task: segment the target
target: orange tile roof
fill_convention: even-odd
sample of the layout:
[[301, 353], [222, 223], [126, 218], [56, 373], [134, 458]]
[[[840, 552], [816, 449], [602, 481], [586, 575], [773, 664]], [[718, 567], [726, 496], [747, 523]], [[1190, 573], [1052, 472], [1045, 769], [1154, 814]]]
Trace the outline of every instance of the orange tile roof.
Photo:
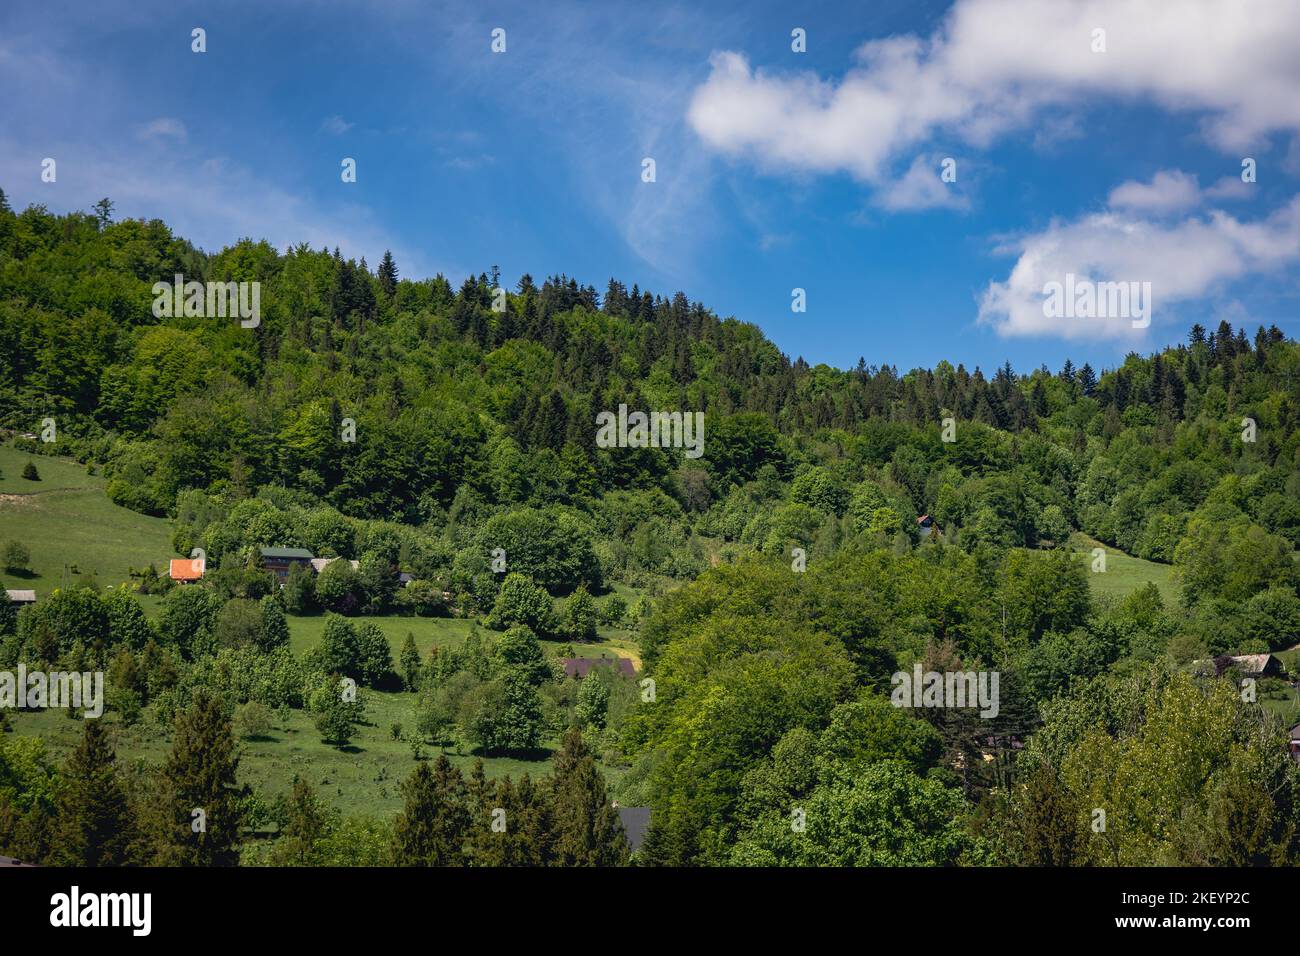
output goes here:
[[204, 562], [200, 559], [184, 558], [180, 559], [171, 559], [170, 564], [169, 576], [174, 580], [187, 581], [201, 580], [204, 573]]

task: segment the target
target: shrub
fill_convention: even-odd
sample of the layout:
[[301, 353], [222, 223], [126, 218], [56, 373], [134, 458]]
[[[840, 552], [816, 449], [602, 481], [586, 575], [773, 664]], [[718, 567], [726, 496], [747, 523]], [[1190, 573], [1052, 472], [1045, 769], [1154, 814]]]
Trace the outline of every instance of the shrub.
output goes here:
[[5, 543], [0, 559], [3, 560], [5, 570], [10, 573], [24, 573], [29, 570], [30, 554], [26, 546], [14, 539]]
[[233, 720], [233, 728], [236, 735], [243, 739], [252, 739], [266, 737], [271, 729], [273, 714], [269, 707], [258, 701], [250, 701], [236, 707]]

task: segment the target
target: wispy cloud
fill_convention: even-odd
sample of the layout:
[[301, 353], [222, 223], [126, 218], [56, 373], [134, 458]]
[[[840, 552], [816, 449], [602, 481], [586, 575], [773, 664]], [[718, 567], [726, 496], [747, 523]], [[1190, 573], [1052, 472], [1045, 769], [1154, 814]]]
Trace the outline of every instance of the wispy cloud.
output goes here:
[[346, 133], [354, 127], [354, 123], [345, 121], [340, 115], [333, 115], [324, 119], [321, 124], [320, 130], [325, 133], [336, 136], [340, 136]]
[[179, 119], [168, 117], [162, 117], [153, 120], [141, 126], [137, 132], [137, 137], [144, 141], [163, 140], [171, 140], [184, 143], [187, 139], [187, 130], [184, 123]]

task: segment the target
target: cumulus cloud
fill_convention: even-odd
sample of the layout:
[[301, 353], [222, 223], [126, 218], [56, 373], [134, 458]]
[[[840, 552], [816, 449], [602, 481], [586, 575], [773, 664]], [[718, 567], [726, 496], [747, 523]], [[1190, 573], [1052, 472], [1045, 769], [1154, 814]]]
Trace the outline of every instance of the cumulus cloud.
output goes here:
[[1107, 202], [1111, 208], [1156, 215], [1183, 212], [1198, 206], [1206, 200], [1248, 198], [1252, 193], [1252, 186], [1237, 176], [1225, 176], [1208, 188], [1202, 189], [1196, 176], [1176, 169], [1157, 171], [1149, 182], [1128, 181], [1113, 189]]
[[1051, 282], [1064, 283], [1070, 274], [1082, 281], [1149, 283], [1157, 323], [1163, 308], [1204, 296], [1221, 284], [1247, 276], [1266, 276], [1300, 262], [1300, 195], [1264, 218], [1245, 222], [1219, 210], [1169, 223], [1138, 215], [1129, 209], [1108, 209], [1072, 222], [1058, 223], [1005, 247], [1020, 256], [1005, 282], [991, 282], [980, 301], [979, 321], [1006, 336], [1052, 335], [1073, 339], [1138, 340], [1144, 333], [1127, 318], [1054, 318], [1044, 314], [1045, 286]]
[[923, 155], [916, 158], [906, 172], [878, 193], [876, 202], [879, 206], [891, 211], [932, 209], [937, 208], [966, 209], [969, 205], [967, 198], [958, 191], [956, 184], [943, 182], [940, 173], [942, 158], [936, 155]]
[[1150, 182], [1128, 181], [1113, 189], [1109, 197], [1109, 205], [1113, 208], [1157, 213], [1183, 211], [1199, 204], [1201, 192], [1196, 176], [1177, 170], [1163, 170], [1156, 173]]
[[[727, 50], [713, 54], [709, 78], [694, 91], [686, 116], [694, 131], [718, 153], [750, 158], [765, 169], [847, 173], [876, 184], [884, 183], [896, 159], [942, 128], [979, 147], [1014, 129], [1047, 124], [1063, 127], [1059, 111], [1102, 97], [1147, 100], [1169, 110], [1200, 113], [1204, 133], [1219, 148], [1235, 150], [1274, 130], [1300, 131], [1300, 21], [1291, 5], [1270, 0], [1183, 0], [1176, 4], [1136, 3], [1126, 0], [957, 0], [940, 27], [928, 37], [898, 36], [866, 43], [856, 51], [856, 65], [836, 84], [810, 73], [776, 74], [752, 67], [745, 55]], [[1092, 52], [1096, 29], [1105, 30], [1106, 52]]]

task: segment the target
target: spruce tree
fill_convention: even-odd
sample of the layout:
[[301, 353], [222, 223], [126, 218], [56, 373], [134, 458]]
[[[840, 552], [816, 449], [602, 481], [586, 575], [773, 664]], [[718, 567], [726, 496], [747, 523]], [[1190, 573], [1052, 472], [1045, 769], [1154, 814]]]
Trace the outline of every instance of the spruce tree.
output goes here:
[[286, 803], [285, 818], [280, 838], [272, 853], [272, 861], [280, 865], [299, 866], [311, 865], [314, 859], [316, 844], [325, 833], [327, 822], [326, 810], [309, 784], [299, 778], [295, 778], [292, 790]]
[[70, 866], [119, 866], [126, 863], [135, 825], [128, 803], [126, 790], [116, 770], [114, 750], [106, 730], [98, 719], [86, 719], [82, 739], [68, 758], [63, 771], [64, 785], [57, 802], [53, 862]]
[[616, 866], [626, 864], [629, 854], [626, 836], [617, 812], [608, 799], [604, 779], [576, 725], [568, 730], [555, 757], [552, 783], [556, 862], [565, 866]]
[[394, 824], [393, 863], [400, 866], [464, 866], [468, 861], [466, 846], [471, 820], [464, 781], [459, 771], [452, 766], [444, 754], [440, 754], [432, 769], [423, 761], [403, 785], [404, 807]]
[[418, 650], [412, 633], [408, 632], [402, 647], [399, 658], [402, 677], [405, 689], [409, 691], [418, 691], [422, 682], [423, 669]]
[[378, 272], [378, 278], [381, 289], [386, 297], [391, 298], [395, 293], [397, 284], [398, 272], [391, 251], [385, 250]]
[[190, 706], [176, 716], [172, 747], [158, 775], [151, 805], [145, 813], [146, 839], [152, 863], [167, 866], [225, 866], [238, 865], [242, 823], [241, 792], [235, 787], [239, 759], [230, 720], [224, 713], [220, 700], [201, 687], [195, 693]]

